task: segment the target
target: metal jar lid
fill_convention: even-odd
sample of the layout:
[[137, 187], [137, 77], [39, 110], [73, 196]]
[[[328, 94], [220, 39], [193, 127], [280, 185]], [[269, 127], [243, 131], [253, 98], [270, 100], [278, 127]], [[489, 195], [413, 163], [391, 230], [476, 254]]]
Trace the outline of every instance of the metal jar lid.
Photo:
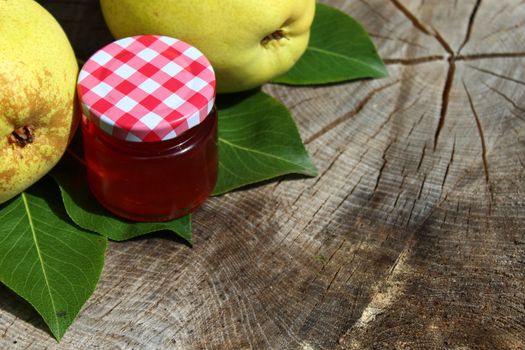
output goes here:
[[201, 123], [210, 113], [214, 106], [216, 82], [213, 69], [207, 58], [196, 48], [180, 40], [163, 36], [145, 35], [126, 38], [114, 42], [97, 51], [85, 64], [81, 70], [78, 81], [78, 92], [84, 114], [103, 131], [118, 139], [134, 142], [155, 142], [173, 139], [187, 130]]

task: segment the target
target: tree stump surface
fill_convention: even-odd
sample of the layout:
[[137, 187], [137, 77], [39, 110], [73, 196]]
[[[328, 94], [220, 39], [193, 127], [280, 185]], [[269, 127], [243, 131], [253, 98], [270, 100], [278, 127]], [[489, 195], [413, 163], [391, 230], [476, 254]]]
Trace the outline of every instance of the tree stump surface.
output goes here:
[[[525, 1], [511, 0], [329, 0], [325, 1], [358, 19], [371, 35], [388, 67], [390, 77], [328, 86], [300, 88], [270, 85], [264, 89], [290, 107], [320, 175], [311, 179], [288, 177], [209, 200], [194, 216], [194, 245], [192, 249], [162, 234], [109, 245], [106, 265], [98, 288], [59, 345], [49, 334], [37, 313], [5, 288], [0, 287], [0, 349], [245, 349], [525, 349]], [[44, 5], [59, 19], [72, 41], [78, 56], [85, 58], [111, 40], [96, 0], [41, 0]]]

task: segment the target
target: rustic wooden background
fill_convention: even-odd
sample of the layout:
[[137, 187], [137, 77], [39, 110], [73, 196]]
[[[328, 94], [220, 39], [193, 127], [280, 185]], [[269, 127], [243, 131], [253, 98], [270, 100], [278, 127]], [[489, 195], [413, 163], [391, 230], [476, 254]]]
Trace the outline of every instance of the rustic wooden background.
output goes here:
[[[389, 66], [390, 78], [321, 87], [295, 88], [271, 85], [264, 88], [290, 107], [321, 175], [313, 179], [287, 178], [209, 200], [195, 216], [195, 244], [192, 249], [163, 235], [110, 245], [101, 284], [59, 346], [48, 333], [38, 315], [4, 288], [0, 288], [0, 348], [115, 349], [238, 349], [242, 348], [309, 349], [525, 349], [525, 0], [325, 0], [363, 22]], [[79, 57], [84, 58], [111, 39], [104, 25], [97, 0], [41, 0], [44, 5], [60, 20], [72, 41]]]

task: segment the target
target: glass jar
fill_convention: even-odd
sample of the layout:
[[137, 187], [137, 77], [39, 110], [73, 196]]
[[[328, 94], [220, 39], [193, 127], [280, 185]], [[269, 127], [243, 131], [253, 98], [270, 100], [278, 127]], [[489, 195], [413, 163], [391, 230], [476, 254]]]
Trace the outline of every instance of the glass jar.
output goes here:
[[215, 77], [208, 61], [198, 50], [179, 40], [160, 36], [137, 36], [116, 41], [97, 52], [84, 66], [79, 77], [79, 94], [84, 113], [82, 124], [85, 159], [90, 190], [99, 202], [110, 211], [122, 217], [136, 221], [167, 221], [186, 215], [201, 205], [212, 192], [216, 182], [218, 163], [217, 130], [217, 113], [214, 106], [215, 92]]

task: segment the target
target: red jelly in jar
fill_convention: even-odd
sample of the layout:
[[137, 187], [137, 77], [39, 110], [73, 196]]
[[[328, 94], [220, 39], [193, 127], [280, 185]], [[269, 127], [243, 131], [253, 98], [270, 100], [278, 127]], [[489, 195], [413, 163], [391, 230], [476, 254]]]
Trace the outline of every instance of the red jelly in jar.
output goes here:
[[82, 130], [89, 187], [99, 202], [110, 211], [122, 217], [136, 221], [167, 221], [186, 215], [202, 204], [213, 190], [217, 177], [218, 158], [217, 139], [217, 115], [215, 107], [215, 75], [209, 62], [199, 50], [180, 40], [162, 36], [145, 35], [122, 39], [108, 45], [97, 52], [86, 62], [79, 75], [78, 90], [83, 111]]

